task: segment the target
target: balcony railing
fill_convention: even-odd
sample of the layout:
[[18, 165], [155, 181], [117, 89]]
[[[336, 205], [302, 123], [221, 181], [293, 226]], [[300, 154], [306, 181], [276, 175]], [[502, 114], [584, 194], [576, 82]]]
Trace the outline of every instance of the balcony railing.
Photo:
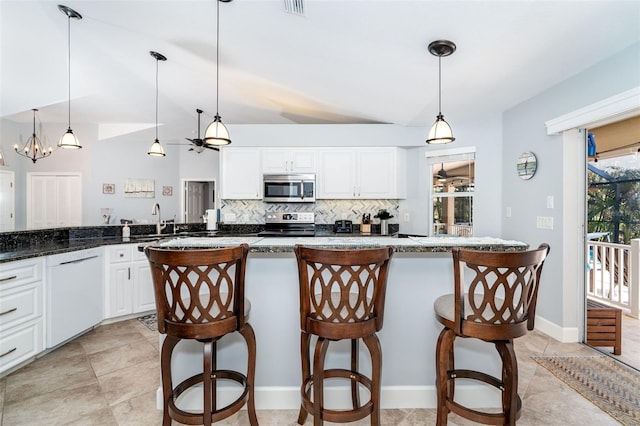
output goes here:
[[635, 318], [639, 318], [640, 304], [640, 239], [632, 239], [630, 245], [617, 244], [606, 242], [588, 241], [587, 246], [588, 255], [586, 292], [588, 297], [625, 309]]
[[435, 223], [434, 226], [434, 235], [441, 235], [445, 234], [465, 237], [473, 237], [473, 226], [469, 225], [455, 224], [449, 225], [445, 223]]

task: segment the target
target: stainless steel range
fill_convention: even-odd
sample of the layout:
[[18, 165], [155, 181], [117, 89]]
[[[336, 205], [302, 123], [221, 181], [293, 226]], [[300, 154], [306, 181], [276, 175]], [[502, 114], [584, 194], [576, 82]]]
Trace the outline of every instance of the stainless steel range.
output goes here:
[[265, 230], [259, 233], [258, 236], [271, 237], [313, 237], [315, 234], [315, 214], [312, 212], [267, 212], [265, 215]]

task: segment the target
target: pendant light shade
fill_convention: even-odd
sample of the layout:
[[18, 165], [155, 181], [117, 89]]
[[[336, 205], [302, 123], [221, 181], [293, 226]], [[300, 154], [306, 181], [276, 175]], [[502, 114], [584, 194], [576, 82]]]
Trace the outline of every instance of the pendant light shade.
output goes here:
[[37, 160], [43, 158], [47, 157], [52, 154], [52, 147], [45, 148], [38, 137], [36, 133], [36, 115], [37, 109], [33, 109], [33, 132], [31, 137], [27, 141], [21, 151], [16, 143], [14, 146], [15, 153], [30, 159], [35, 164]]
[[205, 144], [217, 146], [227, 145], [231, 143], [231, 142], [228, 130], [224, 124], [222, 123], [221, 118], [217, 113], [212, 121], [205, 130], [204, 139]]
[[430, 129], [426, 143], [431, 144], [444, 144], [452, 142], [455, 140], [451, 127], [444, 119], [441, 106], [441, 59], [442, 57], [451, 55], [456, 50], [456, 46], [453, 42], [446, 40], [438, 40], [429, 44], [428, 49], [431, 54], [438, 57], [439, 73], [438, 95], [439, 111], [436, 121]]
[[166, 155], [163, 148], [158, 139], [157, 138], [151, 146], [148, 152], [148, 155], [153, 156], [164, 156]]
[[58, 5], [59, 10], [68, 17], [68, 41], [67, 45], [68, 49], [68, 130], [63, 134], [58, 143], [59, 147], [67, 149], [78, 149], [82, 147], [71, 129], [71, 59], [70, 36], [70, 23], [72, 18], [75, 19], [81, 20], [82, 16], [74, 10], [64, 5]]
[[221, 1], [228, 2], [232, 0], [216, 0], [216, 50], [216, 114], [213, 121], [206, 128], [203, 141], [205, 145], [218, 146], [229, 145], [231, 142], [228, 130], [223, 123], [218, 111], [219, 99], [219, 27], [220, 15], [219, 6]]
[[159, 141], [158, 136], [158, 67], [159, 61], [165, 61], [168, 59], [163, 55], [154, 51], [149, 51], [150, 55], [156, 59], [156, 95], [155, 114], [156, 112], [155, 121], [156, 137], [147, 154], [151, 156], [157, 156], [164, 157], [165, 153], [163, 148]]

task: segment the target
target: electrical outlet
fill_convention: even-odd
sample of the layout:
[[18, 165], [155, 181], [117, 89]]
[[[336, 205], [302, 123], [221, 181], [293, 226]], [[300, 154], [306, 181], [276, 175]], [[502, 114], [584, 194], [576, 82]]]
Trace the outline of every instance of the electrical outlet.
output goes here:
[[553, 209], [554, 207], [554, 198], [552, 195], [548, 195], [546, 201], [546, 207], [549, 209]]
[[553, 230], [553, 217], [537, 217], [536, 222], [536, 227], [539, 229], [544, 229]]
[[506, 217], [509, 218], [512, 216], [512, 211], [511, 207], [506, 207]]
[[409, 222], [410, 220], [410, 214], [408, 213], [404, 213], [403, 216], [403, 221], [405, 222]]
[[226, 223], [235, 223], [236, 221], [236, 215], [233, 213], [225, 213], [223, 216], [223, 221]]

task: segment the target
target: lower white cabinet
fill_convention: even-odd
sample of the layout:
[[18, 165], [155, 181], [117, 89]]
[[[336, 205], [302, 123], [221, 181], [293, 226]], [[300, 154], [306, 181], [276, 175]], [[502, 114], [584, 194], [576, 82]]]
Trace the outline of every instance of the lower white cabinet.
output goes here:
[[3, 263], [0, 268], [0, 372], [6, 371], [17, 365], [34, 357], [45, 349], [44, 320], [44, 258], [39, 258], [13, 262]]
[[105, 317], [110, 318], [148, 311], [155, 310], [155, 303], [152, 279], [149, 265], [144, 253], [139, 251], [137, 244], [124, 244], [107, 247], [107, 281], [105, 296]]

